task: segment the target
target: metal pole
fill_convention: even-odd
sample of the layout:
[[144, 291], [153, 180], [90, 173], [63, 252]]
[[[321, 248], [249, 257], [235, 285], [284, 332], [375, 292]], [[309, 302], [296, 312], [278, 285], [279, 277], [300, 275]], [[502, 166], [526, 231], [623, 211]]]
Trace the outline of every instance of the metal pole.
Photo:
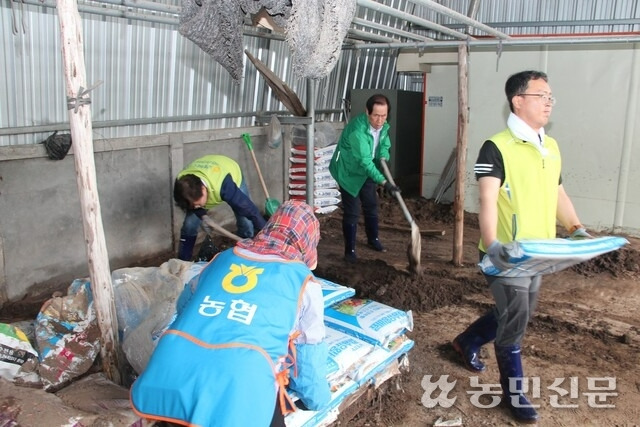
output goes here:
[[401, 49], [405, 48], [409, 49], [432, 48], [458, 48], [460, 43], [464, 43], [471, 47], [490, 47], [499, 45], [506, 46], [535, 45], [583, 44], [624, 43], [636, 43], [640, 42], [640, 36], [634, 35], [632, 36], [596, 36], [568, 37], [560, 36], [525, 38], [513, 38], [506, 40], [491, 39], [481, 40], [476, 39], [464, 41], [444, 41], [422, 42], [396, 43], [381, 43], [359, 44], [349, 47], [352, 49]]
[[316, 93], [317, 81], [313, 79], [307, 79], [307, 116], [311, 118], [311, 122], [307, 126], [306, 166], [306, 202], [314, 209], [314, 198], [315, 182], [314, 165], [315, 161], [314, 150], [314, 134]]
[[432, 0], [409, 0], [415, 3], [424, 6], [446, 16], [459, 21], [492, 35], [502, 39], [509, 39], [510, 36], [495, 29], [487, 25], [453, 10]]

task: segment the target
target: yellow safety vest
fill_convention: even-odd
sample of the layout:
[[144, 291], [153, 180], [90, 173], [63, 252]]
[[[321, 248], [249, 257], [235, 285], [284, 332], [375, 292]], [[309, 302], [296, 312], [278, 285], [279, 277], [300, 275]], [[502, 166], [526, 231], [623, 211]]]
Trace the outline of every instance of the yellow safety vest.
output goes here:
[[239, 188], [242, 183], [242, 174], [239, 165], [231, 158], [221, 155], [207, 155], [195, 160], [179, 173], [177, 178], [190, 174], [198, 177], [203, 180], [207, 187], [208, 193], [207, 201], [204, 207], [210, 209], [222, 203], [220, 191], [224, 179], [229, 173], [234, 182]]
[[[556, 238], [556, 216], [561, 167], [561, 155], [555, 139], [545, 136], [542, 150], [534, 144], [518, 139], [507, 129], [489, 138], [499, 150], [503, 158], [505, 178], [499, 190], [498, 203], [498, 216], [497, 237], [500, 242], [505, 243], [515, 240]], [[485, 251], [482, 240], [478, 248]]]

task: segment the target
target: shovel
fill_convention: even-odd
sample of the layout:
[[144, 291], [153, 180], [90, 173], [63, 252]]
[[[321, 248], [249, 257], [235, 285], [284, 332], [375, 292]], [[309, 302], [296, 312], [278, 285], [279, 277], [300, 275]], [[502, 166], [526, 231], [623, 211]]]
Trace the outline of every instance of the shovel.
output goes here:
[[228, 231], [211, 219], [207, 214], [202, 217], [203, 227], [207, 232], [206, 228], [207, 227], [233, 240], [238, 241], [242, 240], [240, 237]]
[[250, 135], [245, 132], [242, 136], [251, 154], [254, 163], [266, 198], [265, 203], [265, 213], [267, 217], [271, 217], [275, 212], [280, 205], [280, 202], [275, 199], [270, 198], [269, 194], [258, 163], [254, 153], [251, 141]]
[[[396, 192], [395, 195], [407, 220], [411, 226], [411, 242], [407, 249], [407, 252], [409, 264], [409, 270], [411, 273], [418, 274], [421, 272], [420, 262], [421, 248], [421, 234], [419, 228], [409, 212], [406, 205], [399, 192]], [[395, 186], [395, 184], [384, 158], [381, 158], [380, 161], [384, 174], [390, 183]]]

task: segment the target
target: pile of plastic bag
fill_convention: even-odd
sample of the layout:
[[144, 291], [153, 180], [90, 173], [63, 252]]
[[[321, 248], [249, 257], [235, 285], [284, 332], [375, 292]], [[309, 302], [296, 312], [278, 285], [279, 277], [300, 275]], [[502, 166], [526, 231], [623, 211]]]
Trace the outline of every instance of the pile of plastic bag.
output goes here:
[[[313, 173], [314, 187], [313, 201], [315, 213], [324, 214], [332, 212], [337, 209], [341, 200], [338, 185], [329, 172], [329, 164], [336, 148], [337, 134], [332, 124], [321, 122], [315, 125], [314, 134], [314, 168]], [[292, 131], [292, 143], [289, 173], [290, 180], [289, 185], [289, 195], [290, 199], [306, 200], [307, 186], [306, 145], [307, 131], [305, 126], [295, 126]]]

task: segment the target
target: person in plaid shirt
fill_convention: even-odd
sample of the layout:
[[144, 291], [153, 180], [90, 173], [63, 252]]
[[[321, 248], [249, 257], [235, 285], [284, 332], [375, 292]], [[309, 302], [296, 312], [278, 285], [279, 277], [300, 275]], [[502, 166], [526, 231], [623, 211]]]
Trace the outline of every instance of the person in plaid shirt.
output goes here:
[[312, 410], [321, 410], [330, 400], [330, 391], [327, 375], [328, 348], [325, 342], [324, 303], [321, 287], [311, 271], [317, 265], [317, 247], [320, 237], [319, 223], [310, 206], [301, 201], [290, 200], [282, 204], [254, 239], [241, 240], [237, 245], [218, 254], [186, 287], [177, 304], [177, 317], [160, 339], [145, 370], [132, 386], [131, 399], [135, 411], [144, 418], [169, 421], [180, 424], [209, 426], [220, 425], [285, 426], [283, 414], [294, 411], [296, 407], [287, 394], [287, 388], [295, 392], [304, 406]]

